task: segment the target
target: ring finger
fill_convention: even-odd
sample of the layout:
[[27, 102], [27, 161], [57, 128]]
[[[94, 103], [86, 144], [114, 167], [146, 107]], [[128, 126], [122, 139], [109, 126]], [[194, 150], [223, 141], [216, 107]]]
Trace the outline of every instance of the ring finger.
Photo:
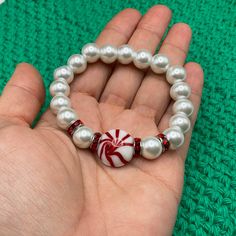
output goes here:
[[[164, 113], [170, 101], [169, 91], [170, 87], [168, 83], [165, 78], [165, 75], [158, 75], [149, 70], [140, 87], [137, 93], [131, 108], [133, 109], [142, 115], [147, 116], [155, 120], [157, 124]], [[183, 65], [187, 55], [190, 42], [191, 38], [191, 31], [190, 27], [186, 24], [182, 23], [177, 23], [171, 28], [166, 37], [159, 51], [159, 53], [166, 55], [169, 59], [172, 65]]]

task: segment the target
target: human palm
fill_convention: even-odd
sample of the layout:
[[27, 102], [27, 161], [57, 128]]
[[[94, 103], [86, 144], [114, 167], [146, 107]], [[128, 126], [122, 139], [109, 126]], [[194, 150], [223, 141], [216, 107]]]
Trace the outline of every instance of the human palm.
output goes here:
[[[178, 205], [181, 195], [183, 181], [184, 163], [191, 135], [187, 133], [185, 144], [177, 151], [169, 151], [163, 154], [159, 159], [152, 161], [145, 160], [141, 157], [135, 158], [127, 166], [115, 169], [103, 165], [96, 156], [88, 150], [80, 150], [75, 147], [66, 133], [57, 127], [55, 117], [49, 110], [45, 112], [34, 128], [30, 127], [44, 100], [44, 92], [41, 79], [37, 71], [30, 65], [24, 63], [19, 65], [4, 90], [0, 100], [0, 201], [1, 205], [0, 224], [1, 235], [76, 235], [170, 235], [174, 226]], [[171, 106], [169, 94], [169, 87], [162, 76], [158, 76], [146, 71], [140, 71], [131, 66], [111, 65], [107, 66], [99, 62], [89, 66], [86, 72], [74, 81], [71, 86], [71, 94], [72, 106], [77, 110], [81, 120], [94, 130], [102, 132], [115, 128], [119, 128], [128, 131], [132, 136], [141, 137], [157, 134], [167, 128], [168, 120], [171, 115]], [[145, 48], [154, 52], [171, 18], [170, 10], [163, 6], [155, 6], [142, 18], [136, 10], [126, 9], [114, 17], [97, 39], [99, 45], [110, 43], [117, 45], [128, 43], [136, 49]], [[191, 37], [191, 31], [186, 24], [180, 23], [173, 26], [169, 32], [161, 47], [160, 52], [168, 55], [174, 64], [183, 64]], [[191, 99], [195, 107], [195, 111], [192, 117], [192, 123], [194, 124], [200, 102], [203, 74], [199, 65], [195, 63], [189, 63], [185, 65], [188, 75], [187, 79], [192, 89]]]

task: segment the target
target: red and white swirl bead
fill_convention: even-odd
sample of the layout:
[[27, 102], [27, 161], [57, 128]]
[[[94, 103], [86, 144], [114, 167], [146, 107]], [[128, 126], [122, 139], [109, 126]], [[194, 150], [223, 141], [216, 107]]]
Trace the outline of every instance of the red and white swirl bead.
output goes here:
[[130, 162], [133, 156], [134, 152], [134, 138], [132, 137], [126, 132], [122, 130], [118, 129], [115, 129], [108, 131], [102, 135], [99, 141], [98, 148], [97, 152], [98, 156], [105, 165], [115, 167], [119, 167], [123, 166], [129, 162]]
[[[173, 150], [179, 148], [184, 142], [184, 135], [191, 127], [191, 123], [189, 118], [192, 114], [194, 110], [193, 104], [189, 99], [191, 93], [191, 89], [185, 80], [187, 76], [184, 67], [177, 65], [171, 65], [168, 57], [162, 54], [151, 55], [151, 53], [145, 50], [134, 51], [130, 45], [122, 45], [117, 48], [112, 45], [105, 45], [99, 48], [95, 43], [90, 43], [83, 46], [81, 54], [73, 54], [67, 61], [67, 65], [57, 68], [54, 72], [54, 80], [50, 86], [50, 92], [53, 97], [50, 104], [51, 111], [57, 115], [57, 123], [60, 128], [67, 130], [68, 134], [72, 136], [73, 141], [76, 146], [80, 148], [90, 148], [93, 152], [97, 152], [98, 156], [105, 165], [115, 167], [119, 167], [123, 166], [131, 161], [133, 157], [141, 156], [150, 160], [158, 158], [161, 154], [169, 148]], [[175, 101], [173, 105], [173, 115], [169, 121], [169, 127], [162, 134], [141, 138], [131, 136], [123, 130], [115, 129], [109, 131], [102, 134], [97, 132], [95, 133], [80, 120], [75, 111], [71, 107], [71, 103], [69, 98], [70, 90], [69, 85], [75, 77], [74, 74], [83, 73], [86, 69], [88, 63], [94, 63], [99, 59], [107, 64], [113, 63], [117, 60], [122, 64], [126, 64], [133, 63], [138, 69], [145, 69], [149, 68], [156, 74], [166, 73], [166, 81], [171, 85], [170, 92], [170, 97]]]

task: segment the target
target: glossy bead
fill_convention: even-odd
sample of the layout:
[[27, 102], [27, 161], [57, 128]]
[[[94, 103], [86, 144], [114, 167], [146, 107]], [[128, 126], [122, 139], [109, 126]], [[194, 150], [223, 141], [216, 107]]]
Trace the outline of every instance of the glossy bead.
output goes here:
[[152, 160], [157, 158], [161, 155], [162, 151], [162, 145], [161, 141], [157, 138], [152, 136], [150, 136], [141, 140], [141, 154], [144, 158]]
[[72, 123], [78, 119], [78, 117], [76, 113], [73, 109], [69, 108], [62, 108], [58, 111], [57, 118], [57, 122], [58, 126], [62, 128], [63, 129], [67, 129]]
[[61, 78], [58, 79], [52, 82], [49, 89], [51, 96], [54, 96], [60, 94], [65, 94], [63, 95], [68, 96], [70, 92], [70, 88], [65, 79]]
[[81, 120], [77, 120], [71, 124], [67, 129], [67, 133], [71, 136], [72, 136], [77, 127], [82, 126], [84, 125], [82, 121]]
[[96, 44], [94, 43], [89, 43], [85, 45], [84, 45], [82, 49], [82, 55], [86, 58], [87, 62], [92, 63], [96, 62], [99, 59], [100, 55], [100, 50]]
[[169, 61], [168, 57], [164, 56], [166, 55], [161, 54], [157, 54], [153, 56], [151, 62], [151, 68], [153, 72], [157, 74], [161, 74], [166, 72], [169, 66]]
[[188, 117], [191, 116], [194, 110], [194, 108], [192, 102], [188, 99], [180, 99], [176, 101], [173, 105], [172, 109], [174, 114], [179, 113], [183, 113], [187, 115]]
[[132, 48], [128, 45], [123, 45], [119, 47], [118, 50], [118, 61], [122, 64], [128, 64], [132, 62], [133, 60], [134, 52]]
[[180, 127], [172, 127], [167, 129], [163, 132], [166, 136], [170, 143], [170, 149], [174, 150], [178, 148], [183, 145], [184, 141], [184, 136], [180, 129], [178, 128]]
[[191, 93], [191, 89], [189, 85], [187, 83], [183, 82], [176, 82], [178, 83], [174, 83], [171, 87], [170, 91], [170, 95], [173, 100], [175, 100], [183, 98], [187, 98], [189, 97]]
[[138, 68], [140, 69], [144, 69], [149, 67], [150, 65], [150, 64], [152, 57], [151, 53], [146, 50], [140, 50], [138, 51], [137, 51], [133, 60], [134, 65]]
[[176, 126], [180, 127], [182, 132], [185, 133], [190, 129], [191, 125], [191, 123], [189, 119], [186, 115], [181, 113], [178, 113], [174, 115], [170, 118], [169, 122], [169, 126], [171, 126], [169, 127]]
[[177, 82], [185, 81], [186, 79], [186, 70], [181, 66], [176, 65], [174, 66], [170, 66], [167, 71], [166, 76], [167, 81], [171, 84], [173, 84]]
[[67, 63], [70, 68], [71, 68], [74, 73], [81, 73], [85, 71], [87, 67], [87, 62], [84, 56], [80, 54], [75, 54], [73, 55], [69, 58]]
[[72, 70], [69, 66], [62, 66], [58, 68], [54, 71], [54, 79], [56, 80], [60, 78], [61, 78], [65, 79], [68, 84], [69, 84], [73, 81], [74, 77], [74, 74]]
[[103, 62], [109, 64], [114, 62], [117, 58], [117, 48], [111, 45], [106, 45], [100, 48], [100, 57]]
[[157, 138], [159, 138], [162, 144], [163, 148], [162, 152], [163, 151], [164, 152], [168, 150], [170, 145], [170, 144], [167, 138], [165, 137], [167, 136], [162, 133], [161, 133], [157, 135]]
[[91, 151], [93, 152], [97, 152], [97, 149], [100, 138], [102, 134], [100, 132], [96, 132], [95, 134], [94, 132], [94, 136], [92, 142], [90, 146]]
[[126, 132], [122, 130], [116, 129], [114, 129], [107, 132], [102, 135], [99, 141], [98, 148], [97, 152], [98, 156], [105, 165], [115, 167], [119, 167], [123, 166], [129, 162], [130, 162], [133, 156], [134, 152], [134, 139]]
[[135, 154], [134, 152], [134, 157], [137, 157], [141, 155], [141, 139], [139, 138], [134, 138], [134, 148]]
[[94, 134], [92, 130], [89, 128], [85, 126], [81, 126], [77, 128], [76, 129], [73, 134], [72, 139], [73, 137], [73, 141], [77, 147], [82, 148], [87, 148], [91, 145], [93, 138]]
[[63, 94], [59, 94], [55, 96], [54, 96], [51, 101], [50, 104], [51, 111], [55, 114], [57, 114], [60, 109], [64, 107], [70, 107], [71, 105], [70, 99], [64, 95]]

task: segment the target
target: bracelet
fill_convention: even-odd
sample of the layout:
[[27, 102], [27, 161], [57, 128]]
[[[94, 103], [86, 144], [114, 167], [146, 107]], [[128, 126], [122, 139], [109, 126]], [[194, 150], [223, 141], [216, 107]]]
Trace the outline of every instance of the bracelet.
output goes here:
[[[191, 92], [191, 88], [186, 82], [186, 71], [182, 66], [176, 65], [170, 65], [169, 58], [162, 54], [151, 55], [151, 53], [145, 50], [140, 50], [136, 52], [128, 45], [123, 45], [118, 48], [111, 45], [107, 45], [100, 47], [93, 43], [88, 43], [82, 49], [82, 53], [73, 55], [68, 60], [67, 65], [57, 68], [54, 72], [54, 80], [50, 86], [50, 92], [53, 97], [50, 104], [51, 111], [57, 115], [57, 123], [59, 127], [67, 131], [74, 143], [79, 148], [89, 148], [98, 155], [103, 164], [113, 167], [119, 167], [123, 166], [132, 160], [132, 158], [141, 156], [147, 159], [152, 160], [157, 158], [164, 152], [169, 149], [174, 150], [183, 145], [184, 141], [184, 134], [190, 129], [191, 123], [189, 119], [194, 109], [192, 102], [188, 99]], [[104, 133], [94, 132], [79, 119], [75, 111], [71, 107], [71, 103], [68, 97], [70, 93], [70, 89], [69, 84], [74, 80], [74, 74], [78, 74], [84, 72], [87, 67], [87, 63], [93, 63], [100, 59], [105, 63], [109, 64], [117, 61], [122, 64], [128, 64], [132, 62], [138, 69], [146, 69], [150, 67], [153, 72], [157, 74], [166, 73], [166, 79], [171, 86], [170, 91], [171, 98], [175, 101], [172, 108], [174, 114], [169, 121], [169, 127], [161, 133], [154, 136], [150, 136], [143, 138], [133, 137], [124, 130], [117, 129], [113, 129]]]

